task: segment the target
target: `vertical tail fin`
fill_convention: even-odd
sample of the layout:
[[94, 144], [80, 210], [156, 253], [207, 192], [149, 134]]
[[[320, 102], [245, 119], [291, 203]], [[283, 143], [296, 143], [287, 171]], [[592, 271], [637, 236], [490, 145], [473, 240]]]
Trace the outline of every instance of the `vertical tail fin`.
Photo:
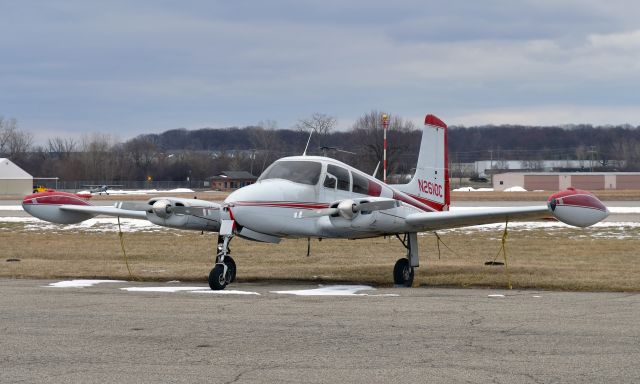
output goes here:
[[409, 183], [402, 185], [394, 185], [393, 187], [411, 196], [435, 209], [440, 211], [449, 209], [450, 201], [448, 157], [447, 125], [436, 116], [429, 114], [425, 118], [418, 160], [415, 173], [412, 179]]

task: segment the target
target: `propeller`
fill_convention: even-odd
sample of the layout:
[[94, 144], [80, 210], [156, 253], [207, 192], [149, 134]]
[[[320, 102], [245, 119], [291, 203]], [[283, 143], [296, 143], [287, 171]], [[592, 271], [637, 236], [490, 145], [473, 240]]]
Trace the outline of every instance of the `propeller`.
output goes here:
[[345, 219], [350, 220], [359, 212], [364, 211], [374, 211], [391, 209], [399, 206], [399, 202], [393, 199], [359, 203], [351, 199], [347, 199], [339, 202], [337, 206], [332, 208], [328, 208], [306, 211], [300, 211], [296, 214], [295, 218], [308, 218], [326, 216], [338, 214]]

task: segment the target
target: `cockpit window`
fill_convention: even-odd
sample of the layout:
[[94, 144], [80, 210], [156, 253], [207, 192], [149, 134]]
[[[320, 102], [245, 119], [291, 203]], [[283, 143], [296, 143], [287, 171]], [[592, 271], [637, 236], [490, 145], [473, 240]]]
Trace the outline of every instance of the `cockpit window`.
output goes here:
[[304, 184], [313, 185], [317, 184], [321, 171], [321, 163], [309, 161], [279, 161], [271, 165], [260, 177], [258, 181], [270, 179], [282, 179]]

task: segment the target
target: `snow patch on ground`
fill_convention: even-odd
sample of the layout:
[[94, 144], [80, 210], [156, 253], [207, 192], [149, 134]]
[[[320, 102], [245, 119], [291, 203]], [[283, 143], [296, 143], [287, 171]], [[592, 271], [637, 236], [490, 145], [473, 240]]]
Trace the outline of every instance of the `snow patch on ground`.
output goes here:
[[230, 290], [212, 291], [209, 287], [201, 286], [162, 286], [160, 287], [131, 287], [119, 288], [122, 290], [130, 292], [161, 292], [166, 293], [187, 292], [196, 293], [236, 295], [260, 295], [260, 293], [248, 291]]
[[21, 205], [0, 205], [0, 211], [23, 211], [23, 209]]
[[122, 290], [130, 292], [166, 292], [173, 293], [183, 291], [196, 291], [210, 289], [207, 287], [185, 286], [168, 286], [163, 287], [131, 287], [119, 288]]
[[492, 192], [495, 190], [492, 188], [476, 188], [478, 189], [471, 187], [463, 187], [455, 189], [454, 189], [451, 191], [458, 192]]
[[201, 290], [191, 292], [194, 293], [215, 294], [228, 295], [259, 295], [261, 294], [257, 292], [245, 291], [234, 290], [230, 290], [224, 289], [226, 290], [220, 290], [216, 291], [210, 290]]
[[[482, 188], [464, 187], [460, 187], [462, 188], [457, 188], [452, 190], [452, 191], [457, 192], [492, 192], [495, 190], [492, 188]], [[527, 190], [522, 187], [518, 186], [514, 186], [514, 187], [507, 188], [502, 192], [526, 192]]]
[[282, 294], [288, 294], [300, 296], [399, 296], [394, 294], [386, 295], [372, 295], [365, 293], [357, 293], [361, 291], [375, 291], [374, 287], [362, 285], [344, 285], [324, 286], [320, 285], [319, 288], [302, 290], [271, 291], [271, 293]]
[[[91, 232], [118, 232], [118, 220], [114, 217], [103, 217], [90, 219], [77, 224], [70, 224], [66, 225], [51, 223], [32, 217], [0, 217], [0, 223], [24, 223], [24, 231], [45, 231], [72, 232], [76, 231]], [[168, 230], [168, 228], [156, 225], [146, 220], [122, 218], [120, 220], [121, 232], [152, 232]]]
[[79, 280], [62, 281], [55, 283], [51, 283], [45, 287], [68, 288], [78, 288], [91, 287], [97, 284], [104, 283], [125, 283], [125, 281], [119, 280], [93, 280], [77, 279]]

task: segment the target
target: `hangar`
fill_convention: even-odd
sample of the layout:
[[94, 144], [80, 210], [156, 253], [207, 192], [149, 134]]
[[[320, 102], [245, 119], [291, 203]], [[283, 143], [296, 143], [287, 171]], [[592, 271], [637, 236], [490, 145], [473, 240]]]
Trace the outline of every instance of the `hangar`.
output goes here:
[[6, 158], [0, 158], [0, 195], [26, 195], [32, 192], [33, 186], [33, 177], [25, 171], [8, 159]]
[[502, 173], [493, 175], [493, 188], [497, 191], [501, 191], [516, 186], [522, 187], [529, 191], [539, 190], [552, 191], [562, 190], [571, 187], [588, 190], [623, 189], [640, 189], [640, 172], [583, 172], [567, 173], [563, 172], [557, 173], [527, 173], [514, 172], [510, 173]]

